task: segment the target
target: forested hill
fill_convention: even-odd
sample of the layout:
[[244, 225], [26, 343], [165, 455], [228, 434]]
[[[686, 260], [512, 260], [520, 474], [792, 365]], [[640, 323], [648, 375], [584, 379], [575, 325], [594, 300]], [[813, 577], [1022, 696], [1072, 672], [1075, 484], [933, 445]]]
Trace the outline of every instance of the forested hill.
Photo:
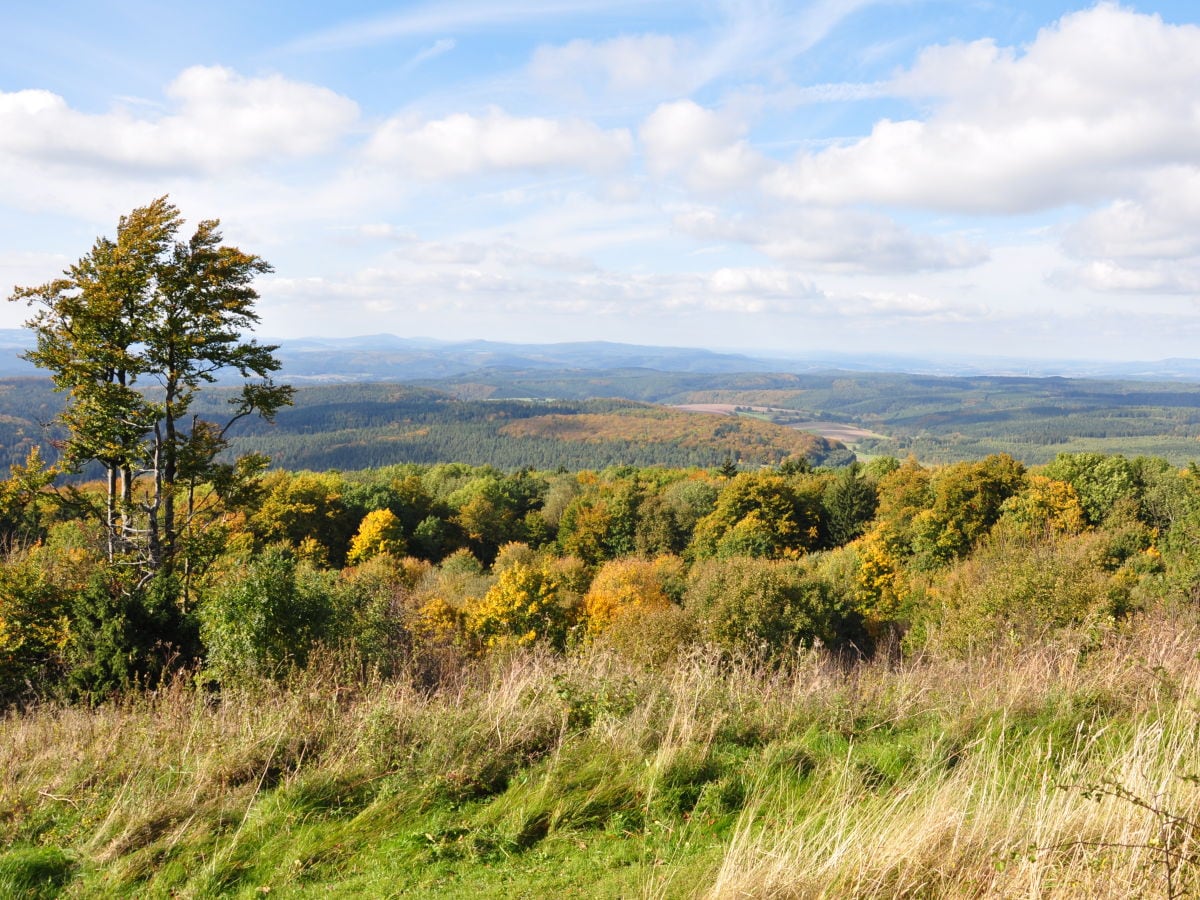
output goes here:
[[469, 377], [425, 382], [464, 397], [546, 396], [564, 398], [608, 396], [672, 405], [721, 405], [790, 425], [800, 425], [831, 433], [821, 425], [836, 422], [868, 432], [851, 447], [860, 454], [904, 457], [912, 453], [925, 462], [949, 462], [978, 459], [993, 453], [1006, 453], [1028, 464], [1048, 462], [1061, 452], [1094, 452], [1160, 456], [1182, 465], [1200, 455], [1200, 384], [1194, 382], [1126, 381], [1060, 377], [942, 376], [863, 372], [705, 374], [636, 370], [540, 372], [478, 372]]
[[[260, 450], [284, 467], [353, 468], [397, 462], [460, 461], [504, 467], [593, 468], [614, 464], [717, 465], [729, 456], [751, 465], [800, 452], [819, 465], [846, 461], [850, 454], [809, 435], [768, 427], [771, 422], [848, 441], [858, 455], [916, 456], [925, 463], [973, 460], [1004, 452], [1027, 464], [1045, 463], [1064, 451], [1159, 456], [1181, 466], [1200, 456], [1200, 383], [987, 376], [953, 377], [855, 372], [795, 373], [699, 373], [636, 368], [589, 370], [490, 368], [460, 376], [401, 385], [378, 382], [299, 384], [295, 407], [283, 410], [275, 425], [257, 424], [239, 432], [237, 450]], [[0, 379], [0, 466], [22, 461], [34, 442], [48, 450], [53, 431], [41, 426], [54, 418], [62, 399], [45, 379]], [[666, 406], [702, 404], [737, 415], [713, 416], [647, 409], [646, 402]], [[217, 391], [204, 403], [223, 403]]]
[[238, 427], [233, 448], [236, 453], [265, 452], [277, 466], [293, 469], [358, 469], [402, 462], [431, 463], [449, 461], [492, 465], [502, 468], [601, 468], [611, 465], [717, 466], [729, 459], [748, 465], [776, 464], [788, 458], [805, 457], [814, 465], [847, 463], [854, 458], [839, 442], [763, 421], [684, 412], [625, 400], [459, 400], [440, 392], [386, 384], [365, 384], [305, 387], [297, 391], [294, 407], [280, 412], [274, 425], [252, 421]]
[[[843, 465], [854, 458], [841, 444], [810, 433], [751, 418], [736, 418], [681, 411], [625, 400], [461, 400], [441, 391], [382, 383], [300, 386], [293, 406], [280, 411], [273, 425], [254, 418], [242, 421], [232, 431], [234, 453], [259, 452], [268, 455], [276, 467], [295, 469], [357, 469], [400, 463], [460, 462], [504, 468], [581, 469], [614, 465], [717, 466], [729, 459], [751, 467], [805, 456], [813, 465]], [[21, 462], [34, 444], [40, 444], [48, 459], [56, 458], [50, 443], [60, 434], [50, 424], [61, 405], [61, 396], [53, 392], [47, 379], [0, 380], [0, 444], [3, 466]], [[196, 400], [195, 412], [214, 418], [230, 396], [228, 389], [216, 388]]]

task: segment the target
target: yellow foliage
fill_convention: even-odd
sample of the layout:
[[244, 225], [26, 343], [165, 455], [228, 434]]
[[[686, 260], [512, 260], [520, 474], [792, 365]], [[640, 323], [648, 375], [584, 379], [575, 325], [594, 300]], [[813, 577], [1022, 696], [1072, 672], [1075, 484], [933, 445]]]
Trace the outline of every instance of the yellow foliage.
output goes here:
[[609, 628], [617, 619], [632, 615], [641, 615], [651, 610], [661, 609], [671, 604], [663, 586], [661, 576], [662, 568], [657, 562], [629, 557], [606, 562], [598, 571], [583, 601], [589, 635], [595, 636]]
[[386, 508], [367, 513], [362, 520], [356, 534], [352, 540], [347, 560], [352, 564], [360, 563], [380, 554], [389, 554], [397, 557], [404, 556], [406, 549], [402, 524], [392, 511]]
[[423, 604], [415, 613], [411, 621], [410, 628], [418, 646], [447, 646], [456, 642], [463, 625], [463, 618], [460, 612], [448, 602], [440, 597], [434, 597]]
[[1036, 474], [1027, 475], [1027, 488], [1019, 494], [1008, 499], [1002, 506], [1003, 521], [1020, 531], [1031, 536], [1080, 534], [1088, 528], [1085, 514], [1074, 487], [1069, 483]]
[[561, 648], [565, 643], [569, 621], [567, 612], [560, 602], [558, 580], [548, 568], [517, 562], [502, 571], [494, 584], [481, 599], [467, 609], [466, 624], [468, 632], [487, 648], [507, 644], [527, 646], [542, 640]]
[[857, 551], [859, 562], [855, 588], [855, 604], [870, 632], [875, 633], [887, 623], [895, 620], [900, 611], [905, 592], [904, 569], [896, 537], [883, 527], [877, 527], [852, 545]]

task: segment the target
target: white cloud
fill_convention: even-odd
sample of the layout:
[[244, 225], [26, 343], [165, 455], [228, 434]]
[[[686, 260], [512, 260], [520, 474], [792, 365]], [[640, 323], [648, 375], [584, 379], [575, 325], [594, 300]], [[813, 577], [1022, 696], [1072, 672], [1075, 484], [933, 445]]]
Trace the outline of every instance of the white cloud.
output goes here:
[[0, 94], [0, 155], [31, 163], [90, 168], [109, 168], [201, 173], [281, 157], [303, 157], [328, 150], [356, 120], [359, 110], [354, 102], [328, 89], [289, 80], [277, 75], [249, 79], [227, 68], [197, 66], [186, 69], [166, 89], [171, 111], [159, 116], [145, 109], [120, 109], [98, 115], [73, 110], [62, 97], [39, 89]]
[[1121, 199], [1089, 215], [1068, 230], [1064, 239], [1064, 248], [1074, 256], [1112, 258], [1130, 262], [1158, 258], [1179, 259], [1200, 256], [1200, 168], [1176, 166], [1163, 169], [1147, 177], [1138, 199]]
[[1065, 253], [1082, 263], [1076, 267], [1057, 270], [1053, 276], [1055, 284], [1109, 292], [1185, 293], [1200, 294], [1200, 168], [1173, 165], [1147, 175], [1138, 197], [1118, 200], [1084, 218], [1064, 231], [1062, 244]]
[[776, 260], [819, 266], [828, 271], [892, 273], [963, 268], [981, 264], [989, 258], [986, 247], [958, 236], [941, 237], [914, 233], [885, 216], [853, 210], [806, 207], [773, 214], [760, 212], [753, 217], [724, 218], [713, 209], [694, 209], [677, 215], [673, 221], [679, 229], [698, 238], [734, 241], [752, 246]]
[[1137, 266], [1127, 266], [1111, 260], [1094, 260], [1075, 267], [1053, 271], [1048, 277], [1051, 284], [1064, 288], [1082, 288], [1103, 293], [1160, 294], [1177, 294], [1200, 295], [1200, 267], [1194, 264], [1184, 267], [1177, 264], [1167, 264], [1157, 261]]
[[1195, 85], [1200, 83], [1200, 27], [1166, 25], [1159, 17], [1139, 14], [1108, 3], [1071, 15], [1039, 33], [1035, 41], [1021, 52], [984, 41], [931, 48], [923, 53], [914, 67], [893, 80], [896, 94], [935, 104], [928, 118], [877, 122], [870, 135], [850, 144], [803, 156], [769, 180], [773, 191], [794, 199], [825, 204], [869, 202], [966, 212], [1007, 213], [1042, 210], [1072, 203], [1094, 203], [1135, 190], [1146, 171], [1166, 164], [1191, 164], [1200, 154], [1200, 118], [1195, 111]]
[[523, 269], [575, 273], [596, 271], [596, 266], [592, 261], [576, 255], [548, 250], [533, 250], [503, 241], [484, 243], [465, 241], [451, 242], [423, 241], [414, 239], [394, 251], [395, 257], [421, 263], [448, 265], [491, 266], [507, 269]]
[[661, 176], [680, 174], [691, 188], [702, 191], [718, 191], [734, 189], [752, 184], [772, 165], [740, 136], [745, 128], [730, 116], [707, 109], [688, 99], [660, 104], [644, 121], [639, 132], [647, 166], [651, 173]]
[[407, 115], [385, 121], [370, 141], [365, 152], [373, 161], [401, 168], [402, 172], [419, 178], [450, 178], [492, 172], [570, 168], [591, 171], [611, 170], [632, 153], [632, 138], [626, 129], [604, 130], [586, 120], [512, 116], [494, 107], [482, 116], [460, 113], [426, 122]]
[[843, 322], [868, 318], [877, 325], [977, 320], [989, 314], [983, 306], [939, 299], [913, 291], [830, 291], [795, 272], [780, 268], [723, 266], [710, 271], [655, 274], [572, 269], [549, 264], [529, 266], [523, 252], [504, 246], [488, 247], [429, 244], [388, 263], [367, 267], [343, 279], [292, 279], [275, 277], [263, 288], [283, 309], [294, 310], [332, 300], [340, 315], [353, 316], [366, 309], [407, 320], [409, 316], [468, 316], [477, 326], [489, 316], [533, 313], [578, 316], [597, 321], [641, 320], [657, 330], [677, 316], [744, 315], [791, 321]]

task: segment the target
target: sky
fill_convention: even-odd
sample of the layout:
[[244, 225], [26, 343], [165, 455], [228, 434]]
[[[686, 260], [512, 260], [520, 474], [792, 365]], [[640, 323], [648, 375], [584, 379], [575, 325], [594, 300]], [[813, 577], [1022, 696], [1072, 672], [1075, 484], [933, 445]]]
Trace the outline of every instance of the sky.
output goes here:
[[[1200, 7], [1191, 0], [1096, 4], [974, 0], [795, 0], [791, 3], [552, 0], [389, 2], [50, 0], [3, 6], [0, 33], [0, 285], [47, 282], [115, 228], [121, 215], [166, 193], [190, 223], [218, 217], [227, 241], [268, 260], [275, 270], [259, 280], [259, 335], [269, 338], [369, 335], [541, 342], [597, 340], [804, 355], [822, 351], [1126, 360], [1200, 356]], [[20, 327], [30, 310], [4, 302], [0, 327]]]

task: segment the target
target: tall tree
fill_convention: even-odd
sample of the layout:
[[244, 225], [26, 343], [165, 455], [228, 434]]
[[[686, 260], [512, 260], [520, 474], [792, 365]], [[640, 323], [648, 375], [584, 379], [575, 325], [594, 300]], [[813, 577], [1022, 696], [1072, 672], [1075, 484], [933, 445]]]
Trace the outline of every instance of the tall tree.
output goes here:
[[[51, 373], [56, 388], [69, 394], [61, 419], [69, 435], [61, 449], [63, 467], [74, 471], [95, 460], [105, 469], [108, 488], [105, 520], [110, 561], [120, 557], [138, 566], [145, 577], [174, 570], [180, 554], [181, 535], [193, 524], [195, 486], [218, 475], [217, 457], [227, 445], [226, 433], [234, 421], [254, 413], [269, 418], [291, 399], [291, 387], [274, 384], [271, 374], [280, 368], [272, 347], [241, 336], [256, 324], [254, 278], [271, 267], [259, 257], [222, 244], [218, 221], [202, 221], [188, 240], [177, 240], [184, 221], [176, 207], [162, 196], [119, 220], [116, 239], [98, 238], [90, 252], [65, 271], [63, 277], [43, 285], [16, 289], [11, 298], [39, 308], [27, 324], [35, 333], [38, 345], [25, 357]], [[236, 373], [243, 383], [224, 422], [207, 421], [190, 413], [197, 391], [221, 372]], [[176, 504], [182, 495], [185, 505], [181, 514]]]

